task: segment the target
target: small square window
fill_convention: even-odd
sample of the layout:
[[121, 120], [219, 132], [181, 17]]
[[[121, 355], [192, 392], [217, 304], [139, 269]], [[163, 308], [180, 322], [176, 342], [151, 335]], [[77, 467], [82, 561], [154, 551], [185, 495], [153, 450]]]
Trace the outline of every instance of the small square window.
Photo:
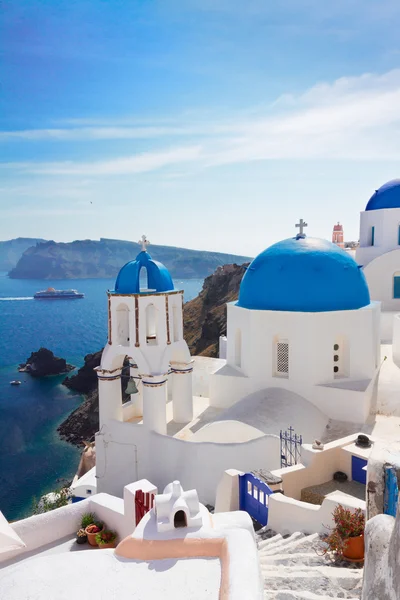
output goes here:
[[86, 492], [89, 496], [92, 492], [92, 490], [90, 489], [86, 489]]

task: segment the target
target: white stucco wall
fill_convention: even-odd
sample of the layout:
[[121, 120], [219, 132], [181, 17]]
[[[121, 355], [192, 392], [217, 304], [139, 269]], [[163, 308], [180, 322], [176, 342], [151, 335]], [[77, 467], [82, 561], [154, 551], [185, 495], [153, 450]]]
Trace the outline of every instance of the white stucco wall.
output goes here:
[[286, 496], [299, 500], [301, 496], [301, 490], [307, 487], [331, 481], [335, 472], [340, 471], [345, 473], [351, 482], [352, 478], [351, 453], [343, 450], [343, 448], [354, 443], [357, 438], [358, 434], [354, 434], [326, 444], [323, 450], [314, 450], [311, 444], [303, 444], [301, 451], [301, 463], [293, 466], [274, 470], [273, 474], [282, 478], [282, 488]]
[[218, 421], [206, 425], [193, 434], [191, 441], [196, 442], [237, 443], [244, 442], [261, 437], [265, 434], [258, 429], [240, 421], [230, 420], [226, 421]]
[[[247, 310], [230, 303], [228, 307], [228, 334], [227, 365], [210, 378], [210, 404], [216, 406], [229, 406], [250, 393], [272, 387], [281, 387], [299, 394], [314, 404], [330, 417], [342, 420], [364, 420], [369, 412], [370, 397], [366, 394], [361, 397], [352, 383], [358, 381], [369, 381], [375, 376], [380, 360], [380, 307], [378, 302], [358, 310], [309, 313]], [[285, 377], [276, 373], [276, 343], [277, 339], [289, 341], [289, 374]], [[334, 375], [334, 343], [339, 343], [341, 360], [341, 377]], [[241, 330], [241, 357], [240, 366], [236, 364], [238, 355], [235, 345], [237, 330]], [[327, 393], [325, 385], [341, 383], [336, 391], [333, 386]], [[350, 414], [349, 405], [353, 408]], [[346, 390], [346, 383], [350, 384]]]
[[[356, 261], [361, 265], [365, 266], [378, 256], [395, 249], [399, 249], [399, 241], [400, 209], [385, 209], [366, 211], [360, 212], [360, 244], [356, 252]], [[374, 240], [374, 245], [371, 247], [371, 229], [373, 225], [375, 229]]]
[[395, 273], [400, 273], [400, 248], [378, 256], [364, 267], [364, 273], [368, 283], [371, 299], [382, 303], [382, 311], [400, 311], [400, 299], [394, 299], [393, 294], [393, 277]]
[[328, 533], [328, 528], [334, 525], [332, 514], [338, 503], [347, 508], [353, 509], [360, 508], [365, 511], [365, 502], [344, 494], [336, 493], [331, 494], [324, 499], [322, 505], [314, 505], [287, 497], [279, 493], [269, 496], [268, 525], [271, 529], [283, 535], [300, 531], [308, 534], [315, 533]]
[[120, 497], [125, 484], [144, 477], [152, 481], [159, 489], [163, 489], [169, 482], [178, 479], [185, 489], [197, 489], [200, 500], [204, 503], [214, 504], [216, 488], [225, 470], [233, 467], [246, 471], [259, 468], [270, 470], [280, 466], [280, 442], [278, 436], [266, 435], [250, 441], [241, 443], [214, 443], [204, 442], [198, 443], [181, 440], [148, 431], [141, 425], [111, 421], [103, 429], [102, 433], [96, 435], [96, 451], [98, 491], [105, 491]]

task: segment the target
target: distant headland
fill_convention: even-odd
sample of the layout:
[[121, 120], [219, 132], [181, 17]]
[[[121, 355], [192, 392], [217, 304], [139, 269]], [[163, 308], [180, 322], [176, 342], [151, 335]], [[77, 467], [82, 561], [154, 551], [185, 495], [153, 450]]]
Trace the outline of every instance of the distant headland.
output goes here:
[[[114, 278], [123, 264], [134, 259], [140, 249], [140, 245], [134, 242], [101, 238], [99, 241], [91, 240], [80, 240], [68, 243], [60, 243], [52, 241], [37, 243], [25, 249], [15, 266], [9, 272], [9, 277], [16, 279], [42, 279], [47, 280], [89, 278]], [[231, 263], [242, 263], [250, 261], [249, 257], [215, 252], [193, 250], [169, 246], [152, 245], [151, 254], [153, 258], [165, 264], [173, 278], [204, 278], [212, 274], [218, 266]], [[2, 242], [3, 245], [11, 242]]]

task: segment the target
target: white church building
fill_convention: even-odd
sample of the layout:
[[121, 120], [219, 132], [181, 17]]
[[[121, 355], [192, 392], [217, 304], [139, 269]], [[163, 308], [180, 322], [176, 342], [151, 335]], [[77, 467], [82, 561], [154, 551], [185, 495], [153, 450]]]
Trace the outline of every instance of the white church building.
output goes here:
[[382, 317], [381, 328], [381, 337], [383, 342], [392, 340], [393, 334], [393, 320], [395, 313], [400, 312], [400, 179], [395, 179], [383, 185], [372, 195], [360, 217], [360, 243], [356, 253], [356, 260], [362, 267], [366, 277], [372, 299], [381, 302]]
[[299, 394], [332, 419], [363, 423], [369, 415], [373, 384], [380, 361], [379, 321], [380, 317], [380, 304], [371, 301], [365, 276], [353, 259], [341, 248], [325, 240], [307, 237], [302, 232], [295, 237], [275, 244], [256, 257], [246, 271], [240, 287], [239, 301], [228, 305], [227, 320], [227, 360], [225, 365], [210, 378], [210, 403], [217, 406], [228, 407], [253, 392], [276, 388]]
[[[125, 483], [146, 477], [161, 487], [179, 478], [186, 489], [197, 488], [202, 502], [213, 503], [217, 485], [224, 471], [234, 466], [244, 471], [279, 468], [281, 460], [280, 431], [292, 426], [303, 435], [303, 442], [311, 443], [346, 422], [346, 432], [357, 431], [377, 405], [377, 383], [382, 365], [380, 338], [380, 303], [371, 299], [363, 269], [344, 250], [329, 241], [307, 237], [303, 231], [307, 224], [300, 220], [299, 233], [266, 249], [253, 260], [243, 277], [238, 300], [227, 306], [227, 326], [226, 359], [192, 357], [183, 336], [183, 291], [175, 290], [172, 279], [165, 266], [153, 260], [147, 250], [148, 240], [143, 236], [141, 253], [121, 269], [113, 290], [108, 293], [108, 340], [98, 370], [100, 431], [96, 434], [96, 490], [119, 495]], [[121, 380], [127, 373], [129, 402], [123, 402]]]

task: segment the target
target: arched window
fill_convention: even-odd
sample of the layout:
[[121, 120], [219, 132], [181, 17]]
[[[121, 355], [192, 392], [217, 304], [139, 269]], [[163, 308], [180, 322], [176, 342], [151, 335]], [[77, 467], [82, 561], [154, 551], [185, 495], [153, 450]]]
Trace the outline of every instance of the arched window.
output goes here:
[[400, 299], [400, 271], [394, 273], [393, 278], [393, 298], [396, 299]]
[[175, 513], [174, 520], [174, 527], [177, 528], [186, 527], [187, 525], [187, 520], [185, 512], [182, 510], [180, 510]]
[[157, 310], [154, 304], [149, 304], [146, 308], [146, 340], [147, 344], [152, 345], [157, 345], [158, 341], [157, 340]]
[[242, 339], [241, 330], [237, 328], [235, 335], [235, 366], [241, 368], [242, 364]]
[[116, 341], [118, 345], [129, 346], [130, 337], [129, 330], [129, 310], [126, 304], [122, 304], [117, 307], [116, 313], [117, 327]]
[[146, 268], [142, 267], [140, 270], [139, 275], [139, 289], [142, 291], [146, 291], [148, 288], [148, 273]]
[[173, 306], [172, 312], [173, 324], [173, 341], [175, 342], [179, 341], [179, 333], [180, 329], [179, 316], [179, 310], [177, 306]]

